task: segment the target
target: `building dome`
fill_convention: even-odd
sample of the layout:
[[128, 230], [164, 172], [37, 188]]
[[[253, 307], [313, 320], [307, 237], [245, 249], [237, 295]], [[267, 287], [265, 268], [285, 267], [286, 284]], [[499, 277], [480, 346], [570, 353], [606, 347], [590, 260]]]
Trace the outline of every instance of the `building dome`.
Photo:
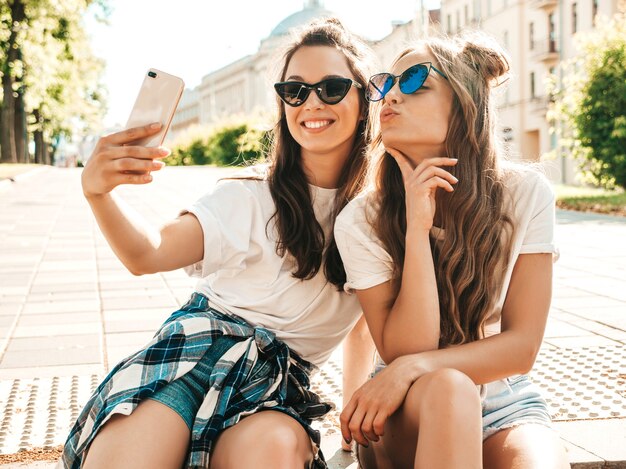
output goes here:
[[334, 13], [324, 8], [319, 0], [308, 0], [302, 10], [291, 15], [283, 20], [274, 28], [270, 34], [270, 37], [275, 37], [287, 34], [291, 28], [302, 26], [308, 23], [313, 19], [334, 16]]

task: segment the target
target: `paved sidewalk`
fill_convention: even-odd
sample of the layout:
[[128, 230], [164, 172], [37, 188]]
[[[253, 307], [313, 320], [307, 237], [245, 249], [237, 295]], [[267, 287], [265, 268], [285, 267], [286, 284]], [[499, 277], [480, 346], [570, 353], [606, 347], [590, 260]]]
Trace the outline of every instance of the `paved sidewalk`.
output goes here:
[[[52, 449], [64, 442], [71, 423], [95, 386], [116, 362], [148, 341], [157, 327], [189, 296], [194, 283], [182, 271], [138, 277], [130, 275], [112, 253], [98, 229], [80, 190], [80, 169], [46, 168], [12, 182], [0, 182], [0, 457], [37, 448]], [[556, 263], [554, 299], [544, 342], [533, 375], [547, 397], [556, 426], [568, 448], [574, 468], [626, 467], [626, 219], [559, 211], [557, 233], [562, 258]], [[232, 172], [226, 168], [166, 168], [150, 186], [123, 186], [118, 193], [152, 223], [158, 224], [175, 216], [180, 210], [208, 190], [220, 178]], [[333, 468], [357, 467], [340, 449], [337, 411], [317, 427], [323, 432], [323, 449]], [[317, 389], [339, 405], [341, 388], [341, 354], [337, 351], [316, 380]], [[48, 468], [54, 465], [46, 462], [4, 466]]]

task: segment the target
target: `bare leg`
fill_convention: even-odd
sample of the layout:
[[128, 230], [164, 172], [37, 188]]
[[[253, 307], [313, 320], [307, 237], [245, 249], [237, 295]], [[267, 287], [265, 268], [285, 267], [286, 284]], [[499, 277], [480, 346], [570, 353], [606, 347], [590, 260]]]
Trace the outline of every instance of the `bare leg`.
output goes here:
[[[375, 346], [364, 317], [363, 315], [345, 339], [343, 343], [343, 408], [347, 405], [353, 394], [360, 386], [366, 382], [372, 370]], [[346, 451], [350, 451], [351, 447], [342, 438], [342, 448]]]
[[308, 468], [313, 459], [313, 455], [310, 438], [305, 430], [296, 420], [281, 412], [268, 410], [254, 414], [243, 419], [234, 426], [225, 430], [217, 439], [211, 461], [211, 469], [269, 468], [281, 469]]
[[412, 385], [402, 407], [388, 419], [381, 444], [370, 445], [370, 449], [363, 451], [363, 467], [367, 469], [373, 468], [382, 469], [388, 467], [387, 461], [391, 461], [391, 467], [436, 469], [441, 468], [461, 467], [469, 469], [482, 467], [482, 420], [480, 399], [476, 385], [465, 375], [453, 369], [442, 369], [423, 376]]
[[503, 430], [488, 438], [483, 444], [484, 464], [485, 469], [564, 469], [570, 467], [564, 447], [557, 434], [552, 430], [542, 425], [536, 424], [528, 424]]
[[101, 468], [112, 469], [117, 468], [152, 469], [156, 467], [164, 469], [180, 469], [184, 464], [190, 437], [190, 431], [181, 417], [173, 410], [161, 403], [153, 400], [145, 400], [138, 405], [131, 415], [127, 416], [116, 414], [101, 429], [90, 446], [83, 465], [83, 469], [96, 469]]

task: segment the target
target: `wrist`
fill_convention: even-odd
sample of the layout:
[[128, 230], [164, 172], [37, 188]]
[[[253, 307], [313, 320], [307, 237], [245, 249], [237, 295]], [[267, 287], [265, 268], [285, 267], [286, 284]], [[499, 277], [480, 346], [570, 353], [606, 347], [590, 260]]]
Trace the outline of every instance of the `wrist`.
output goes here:
[[421, 356], [421, 354], [414, 354], [410, 355], [405, 355], [397, 358], [393, 363], [397, 367], [402, 370], [401, 375], [407, 380], [409, 385], [414, 383], [419, 378], [430, 371]]

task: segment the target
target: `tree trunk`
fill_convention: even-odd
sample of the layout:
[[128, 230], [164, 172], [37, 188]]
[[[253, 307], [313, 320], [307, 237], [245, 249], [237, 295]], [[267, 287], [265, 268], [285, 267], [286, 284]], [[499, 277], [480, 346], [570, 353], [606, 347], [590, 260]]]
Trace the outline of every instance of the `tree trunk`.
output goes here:
[[0, 162], [17, 163], [17, 155], [15, 137], [15, 102], [13, 86], [14, 82], [13, 71], [12, 73], [13, 66], [18, 59], [18, 50], [17, 37], [18, 33], [15, 23], [22, 23], [25, 19], [25, 10], [22, 0], [13, 0], [11, 7], [11, 16], [10, 21], [13, 26], [11, 30], [6, 48], [6, 59], [3, 67], [2, 74], [3, 99], [0, 110], [1, 119], [3, 124], [0, 131]]
[[15, 112], [14, 116], [15, 122], [15, 144], [17, 159], [18, 162], [23, 163], [29, 163], [30, 161], [28, 150], [28, 137], [26, 123], [26, 115], [24, 107], [24, 93], [23, 88], [21, 88], [15, 101]]
[[45, 143], [44, 141], [40, 113], [38, 108], [33, 111], [33, 116], [35, 120], [35, 129], [33, 135], [35, 146], [35, 163], [40, 164], [44, 164], [44, 151]]

